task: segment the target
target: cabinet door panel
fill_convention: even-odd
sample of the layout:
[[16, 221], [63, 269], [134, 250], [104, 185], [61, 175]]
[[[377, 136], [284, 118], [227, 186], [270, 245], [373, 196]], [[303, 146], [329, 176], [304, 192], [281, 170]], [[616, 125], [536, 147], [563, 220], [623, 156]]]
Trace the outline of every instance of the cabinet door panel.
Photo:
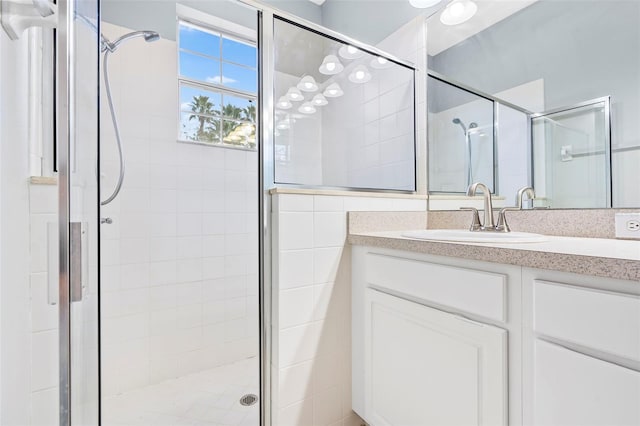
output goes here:
[[640, 372], [629, 369], [584, 355], [538, 339], [535, 344], [534, 401], [533, 424], [549, 426], [621, 426], [632, 425], [636, 426], [640, 424]]
[[396, 426], [501, 425], [506, 423], [506, 330], [474, 322], [370, 289], [366, 291], [365, 360], [365, 393], [367, 420], [374, 426], [391, 425]]

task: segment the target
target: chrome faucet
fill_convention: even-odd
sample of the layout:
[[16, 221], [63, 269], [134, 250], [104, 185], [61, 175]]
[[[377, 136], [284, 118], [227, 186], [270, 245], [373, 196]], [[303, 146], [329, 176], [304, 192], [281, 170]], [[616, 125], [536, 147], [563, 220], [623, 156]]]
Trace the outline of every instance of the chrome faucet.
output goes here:
[[476, 231], [496, 231], [496, 227], [494, 222], [493, 215], [492, 197], [489, 188], [483, 183], [476, 182], [469, 186], [467, 192], [467, 196], [474, 197], [478, 189], [481, 190], [484, 196], [484, 220], [480, 226], [474, 226], [476, 221], [474, 215], [474, 223], [469, 230]]

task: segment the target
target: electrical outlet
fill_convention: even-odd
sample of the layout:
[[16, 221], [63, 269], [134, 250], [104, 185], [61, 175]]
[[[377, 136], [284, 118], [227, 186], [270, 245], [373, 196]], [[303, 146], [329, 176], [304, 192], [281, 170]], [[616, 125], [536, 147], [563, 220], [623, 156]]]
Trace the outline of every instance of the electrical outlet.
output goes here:
[[617, 213], [615, 216], [615, 232], [616, 238], [631, 239], [640, 239], [640, 213]]

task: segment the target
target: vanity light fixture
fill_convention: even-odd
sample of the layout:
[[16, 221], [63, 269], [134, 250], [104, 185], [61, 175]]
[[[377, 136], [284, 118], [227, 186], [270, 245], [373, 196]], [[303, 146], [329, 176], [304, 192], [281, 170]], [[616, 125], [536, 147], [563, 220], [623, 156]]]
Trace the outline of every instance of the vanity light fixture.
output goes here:
[[367, 68], [363, 65], [359, 65], [355, 67], [348, 77], [351, 82], [360, 84], [365, 83], [371, 80], [371, 74]]
[[323, 95], [328, 98], [334, 98], [342, 96], [344, 93], [340, 86], [336, 83], [333, 83], [330, 85], [324, 90]]
[[350, 45], [343, 45], [339, 50], [339, 54], [342, 58], [351, 60], [352, 59], [356, 59], [361, 57], [365, 54], [362, 51], [354, 46]]
[[298, 110], [300, 112], [304, 114], [312, 114], [316, 112], [316, 109], [311, 102], [306, 102], [300, 106]]
[[456, 0], [448, 5], [442, 13], [439, 20], [445, 25], [457, 25], [465, 22], [472, 18], [476, 14], [478, 7], [474, 1], [470, 0]]
[[325, 75], [334, 75], [339, 73], [343, 71], [344, 67], [339, 60], [338, 56], [332, 55], [327, 55], [324, 59], [320, 67], [319, 68], [319, 72]]
[[318, 90], [318, 86], [315, 80], [312, 76], [308, 75], [303, 77], [299, 83], [297, 84], [297, 88], [301, 90], [301, 91], [310, 92], [314, 92]]
[[276, 104], [277, 108], [282, 109], [284, 110], [289, 109], [292, 107], [292, 104], [287, 96], [281, 96]]
[[383, 69], [388, 68], [392, 65], [390, 61], [387, 59], [381, 56], [376, 56], [378, 57], [373, 58], [370, 63], [370, 66], [375, 69]]
[[300, 101], [304, 100], [304, 97], [299, 89], [295, 87], [291, 87], [288, 91], [286, 95], [287, 98], [292, 101]]
[[314, 96], [311, 102], [312, 102], [313, 105], [318, 106], [324, 106], [328, 104], [328, 102], [325, 96], [319, 93]]
[[418, 8], [428, 8], [434, 6], [442, 1], [440, 0], [409, 0], [409, 2], [413, 7]]

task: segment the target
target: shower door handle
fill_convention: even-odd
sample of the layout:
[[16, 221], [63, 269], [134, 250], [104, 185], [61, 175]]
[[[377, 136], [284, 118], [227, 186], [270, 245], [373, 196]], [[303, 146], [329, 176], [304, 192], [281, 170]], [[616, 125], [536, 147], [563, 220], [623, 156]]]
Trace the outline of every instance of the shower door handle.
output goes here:
[[70, 222], [70, 273], [69, 277], [70, 281], [70, 302], [77, 302], [82, 300], [83, 290], [83, 282], [88, 275], [85, 268], [86, 259], [85, 254], [85, 250], [87, 246], [85, 239], [86, 233], [86, 227], [84, 223], [80, 222]]

